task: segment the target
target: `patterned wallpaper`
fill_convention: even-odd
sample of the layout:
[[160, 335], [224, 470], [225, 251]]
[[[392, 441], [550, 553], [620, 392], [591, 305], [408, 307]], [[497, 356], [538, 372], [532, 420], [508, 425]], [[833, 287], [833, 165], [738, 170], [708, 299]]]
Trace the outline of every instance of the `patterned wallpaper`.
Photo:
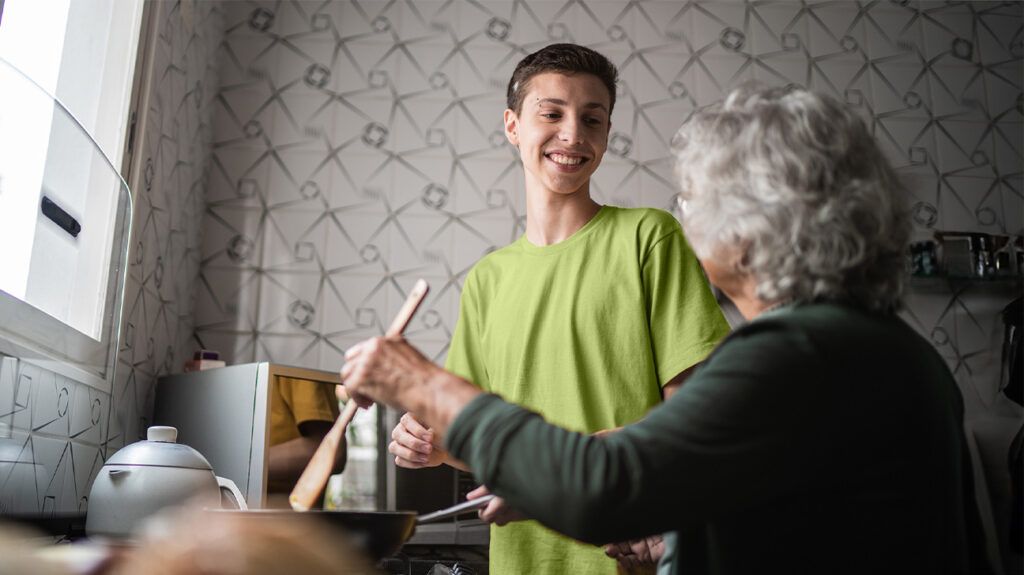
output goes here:
[[157, 1], [150, 7], [157, 11], [157, 36], [147, 125], [141, 127], [137, 152], [144, 157], [144, 172], [132, 190], [135, 208], [118, 364], [110, 395], [46, 370], [4, 356], [0, 365], [0, 513], [80, 511], [86, 508], [89, 489], [105, 458], [127, 443], [143, 438], [151, 416], [156, 376], [178, 369], [192, 351], [193, 289], [199, 266], [200, 224], [205, 207], [205, 184], [210, 151], [212, 102], [217, 93], [216, 54], [223, 32], [220, 6], [214, 2]]
[[[837, 95], [865, 116], [895, 164], [913, 183], [918, 231], [951, 230], [1019, 234], [1024, 230], [1022, 155], [1022, 4], [992, 2], [740, 2], [549, 0], [405, 0], [162, 2], [151, 116], [143, 132], [144, 184], [133, 190], [137, 204], [117, 379], [110, 396], [46, 372], [28, 373], [9, 360], [0, 370], [0, 465], [0, 510], [77, 509], [104, 457], [145, 433], [157, 375], [175, 371], [199, 342], [234, 362], [264, 360], [336, 370], [347, 345], [383, 331], [417, 276], [430, 280], [432, 293], [407, 335], [437, 360], [442, 360], [456, 318], [460, 284], [478, 257], [515, 239], [524, 229], [522, 170], [501, 132], [504, 85], [518, 59], [550, 42], [571, 40], [600, 50], [619, 66], [622, 80], [608, 149], [592, 187], [599, 202], [672, 209], [674, 202], [667, 142], [690, 112], [719, 100], [730, 87], [752, 78], [771, 84], [797, 83]], [[998, 399], [1000, 310], [1021, 289], [1014, 283], [926, 282], [914, 285], [907, 317], [949, 360], [979, 421], [1020, 420], [1020, 413]]]
[[198, 274], [202, 215], [204, 211], [212, 135], [211, 121], [218, 84], [216, 56], [223, 35], [222, 10], [219, 3], [188, 0], [164, 0], [154, 3], [160, 12], [147, 122], [140, 132], [143, 167], [134, 191], [136, 201], [133, 234], [123, 313], [121, 340], [108, 437], [109, 452], [143, 437], [151, 414], [157, 376], [178, 372], [196, 347], [192, 339], [194, 288]]
[[[503, 93], [509, 76], [520, 57], [554, 41], [571, 41], [598, 49], [618, 65], [622, 79], [606, 156], [592, 188], [599, 203], [674, 208], [668, 141], [692, 111], [720, 100], [731, 87], [752, 78], [774, 86], [795, 83], [835, 95], [861, 113], [915, 194], [914, 217], [921, 239], [940, 229], [1016, 235], [1024, 232], [1022, 109], [1023, 4], [1012, 2], [752, 2], [555, 0], [428, 0], [354, 1], [255, 1], [226, 3], [207, 206], [197, 295], [195, 330], [204, 343], [236, 362], [268, 360], [332, 370], [341, 365], [344, 348], [363, 338], [381, 333], [417, 276], [428, 278], [434, 290], [407, 335], [430, 355], [442, 362], [455, 321], [460, 287], [467, 271], [482, 255], [513, 240], [523, 231], [524, 203], [521, 166], [502, 134]], [[1001, 308], [1021, 290], [1018, 282], [915, 281], [905, 316], [947, 359], [963, 388], [977, 441], [997, 505], [1005, 495], [1005, 448], [1022, 419], [1021, 409], [1000, 396]]]
[[[607, 155], [593, 182], [598, 202], [674, 209], [668, 141], [690, 112], [720, 100], [729, 88], [751, 78], [770, 84], [800, 84], [836, 95], [863, 114], [916, 195], [915, 220], [923, 236], [937, 229], [1017, 234], [1024, 231], [1022, 188], [1022, 5], [1014, 2], [716, 2], [563, 0], [556, 1], [418, 1], [253, 1], [226, 3], [207, 210], [205, 216], [194, 329], [205, 344], [237, 362], [262, 359], [336, 370], [347, 345], [382, 331], [416, 277], [427, 277], [434, 290], [410, 332], [411, 339], [441, 361], [455, 321], [460, 284], [476, 259], [520, 235], [524, 219], [521, 166], [501, 132], [504, 87], [517, 60], [554, 40], [583, 43], [604, 53], [618, 65], [622, 79]], [[1004, 284], [979, 286], [930, 282], [915, 286], [908, 317], [937, 346], [967, 386], [991, 374], [984, 363], [998, 310], [1018, 286]]]

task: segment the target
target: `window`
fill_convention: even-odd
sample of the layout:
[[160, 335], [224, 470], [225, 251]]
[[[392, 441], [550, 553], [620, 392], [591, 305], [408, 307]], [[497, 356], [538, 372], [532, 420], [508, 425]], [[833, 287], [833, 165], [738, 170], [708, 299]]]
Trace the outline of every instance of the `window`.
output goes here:
[[[46, 350], [48, 356], [88, 364], [97, 375], [105, 374], [111, 327], [116, 332], [112, 307], [119, 303], [120, 281], [111, 281], [123, 267], [125, 232], [131, 199], [120, 175], [144, 3], [113, 0], [4, 0], [0, 6], [0, 180], [0, 297], [0, 338], [26, 340], [19, 343]], [[45, 319], [28, 310], [20, 309], [16, 302], [26, 302], [52, 319]], [[15, 331], [10, 322], [16, 320], [28, 322]], [[49, 323], [58, 319], [57, 329]]]

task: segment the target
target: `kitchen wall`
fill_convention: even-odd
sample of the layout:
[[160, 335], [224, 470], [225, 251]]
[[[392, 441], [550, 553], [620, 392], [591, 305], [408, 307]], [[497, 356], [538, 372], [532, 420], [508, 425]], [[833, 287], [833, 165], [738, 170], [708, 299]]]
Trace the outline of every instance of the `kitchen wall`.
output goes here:
[[[574, 41], [600, 50], [619, 66], [622, 80], [607, 153], [592, 190], [600, 203], [674, 208], [668, 140], [692, 111], [720, 100], [729, 88], [751, 78], [775, 85], [795, 83], [836, 95], [863, 115], [898, 169], [911, 183], [919, 240], [940, 229], [1020, 235], [1024, 221], [1022, 193], [1022, 5], [1018, 3], [882, 1], [863, 2], [499, 1], [426, 1], [378, 2], [232, 2], [226, 5], [207, 209], [204, 216], [200, 271], [194, 329], [205, 344], [236, 362], [266, 360], [337, 370], [344, 350], [355, 341], [381, 333], [417, 276], [428, 278], [434, 291], [408, 333], [413, 342], [441, 362], [455, 322], [460, 285], [475, 260], [523, 232], [524, 212], [521, 167], [501, 131], [504, 88], [519, 58], [553, 41]], [[906, 317], [947, 359], [963, 389], [972, 426], [987, 466], [1005, 460], [1005, 443], [1021, 421], [1021, 409], [998, 394], [1002, 307], [1021, 290], [1019, 283], [932, 281], [912, 285]], [[1002, 470], [989, 468], [993, 499], [1009, 485]]]
[[[347, 345], [383, 331], [416, 277], [428, 278], [434, 291], [408, 333], [412, 340], [440, 362], [455, 322], [460, 284], [476, 259], [520, 235], [524, 219], [521, 168], [500, 132], [506, 80], [520, 57], [552, 41], [571, 41], [597, 48], [619, 65], [622, 79], [608, 153], [593, 185], [600, 203], [673, 208], [667, 141], [691, 111], [719, 100], [730, 87], [750, 78], [773, 84], [796, 83], [835, 94], [864, 114], [900, 171], [913, 181], [917, 229], [1022, 233], [1022, 5], [988, 2], [758, 3], [559, 1], [239, 1], [223, 2], [160, 1], [160, 26], [148, 122], [143, 131], [144, 184], [134, 189], [136, 210], [117, 379], [109, 396], [47, 372], [24, 373], [7, 361], [0, 374], [0, 441], [12, 455], [0, 455], [0, 510], [78, 510], [105, 455], [142, 436], [150, 416], [156, 376], [175, 371], [198, 345], [220, 350], [231, 362], [264, 360], [336, 370]], [[1000, 423], [1021, 415], [997, 395], [1001, 307], [1020, 289], [1017, 284], [927, 282], [913, 285], [907, 317], [951, 363], [982, 436], [1004, 437]]]
[[151, 8], [157, 11], [157, 28], [147, 123], [138, 131], [137, 153], [143, 155], [141, 182], [133, 188], [134, 223], [124, 304], [121, 344], [112, 392], [108, 394], [40, 368], [3, 357], [0, 366], [0, 513], [72, 511], [85, 510], [89, 488], [104, 459], [125, 444], [143, 438], [152, 410], [156, 375], [178, 370], [192, 349], [193, 289], [199, 266], [198, 257], [210, 151], [212, 103], [218, 92], [216, 55], [223, 33], [220, 4], [177, 0], [154, 2]]
[[[608, 151], [593, 188], [599, 202], [672, 209], [673, 188], [667, 143], [677, 127], [694, 109], [717, 101], [732, 86], [751, 78], [771, 84], [797, 83], [837, 95], [863, 114], [902, 173], [913, 179], [918, 228], [1021, 233], [1024, 214], [1021, 197], [1021, 5], [1012, 3], [844, 2], [808, 6], [798, 3], [548, 1], [436, 2], [232, 2], [225, 5], [225, 39], [219, 54], [221, 86], [216, 103], [213, 152], [194, 328], [204, 343], [234, 361], [271, 360], [336, 370], [347, 345], [382, 331], [416, 277], [428, 278], [434, 290], [409, 335], [440, 361], [455, 322], [460, 281], [478, 258], [521, 234], [524, 217], [521, 167], [501, 132], [504, 86], [516, 62], [527, 53], [553, 41], [573, 41], [597, 48], [619, 65], [622, 79]], [[988, 344], [993, 310], [1004, 298], [991, 290], [938, 285], [911, 296], [913, 319], [966, 379], [973, 354]]]

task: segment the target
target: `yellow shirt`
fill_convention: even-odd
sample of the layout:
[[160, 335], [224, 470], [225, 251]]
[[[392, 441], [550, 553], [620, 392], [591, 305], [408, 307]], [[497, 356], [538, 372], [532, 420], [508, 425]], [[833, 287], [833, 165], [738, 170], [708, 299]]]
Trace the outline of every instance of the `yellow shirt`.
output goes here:
[[300, 437], [298, 425], [306, 421], [324, 421], [333, 422], [339, 415], [338, 402], [334, 394], [334, 386], [303, 379], [278, 377], [270, 389], [271, 404], [270, 411], [270, 435], [269, 444], [273, 446]]

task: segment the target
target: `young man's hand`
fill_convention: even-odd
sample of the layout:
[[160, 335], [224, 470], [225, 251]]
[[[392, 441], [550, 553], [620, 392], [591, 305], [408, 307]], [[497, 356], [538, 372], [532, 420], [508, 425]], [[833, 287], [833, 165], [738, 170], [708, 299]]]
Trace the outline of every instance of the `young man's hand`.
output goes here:
[[[486, 522], [502, 526], [512, 522], [525, 520], [527, 518], [519, 512], [507, 505], [503, 499], [499, 497], [495, 497], [482, 509], [478, 511], [479, 518]], [[489, 489], [485, 486], [480, 486], [467, 494], [467, 500], [472, 500], [490, 494]]]
[[[656, 535], [641, 539], [610, 544], [604, 547], [606, 555], [615, 559], [623, 570], [627, 573], [637, 569], [649, 568], [658, 563], [665, 550], [662, 536]], [[623, 427], [618, 427], [598, 431], [592, 434], [596, 437], [605, 437], [620, 431]]]
[[435, 467], [446, 462], [447, 453], [444, 449], [433, 444], [434, 437], [432, 431], [421, 424], [410, 413], [405, 413], [392, 431], [392, 441], [388, 447], [388, 451], [395, 456], [395, 464], [399, 467], [414, 469]]
[[665, 551], [664, 542], [661, 535], [656, 535], [637, 540], [606, 545], [604, 548], [606, 555], [615, 559], [627, 572], [634, 569], [657, 564]]

